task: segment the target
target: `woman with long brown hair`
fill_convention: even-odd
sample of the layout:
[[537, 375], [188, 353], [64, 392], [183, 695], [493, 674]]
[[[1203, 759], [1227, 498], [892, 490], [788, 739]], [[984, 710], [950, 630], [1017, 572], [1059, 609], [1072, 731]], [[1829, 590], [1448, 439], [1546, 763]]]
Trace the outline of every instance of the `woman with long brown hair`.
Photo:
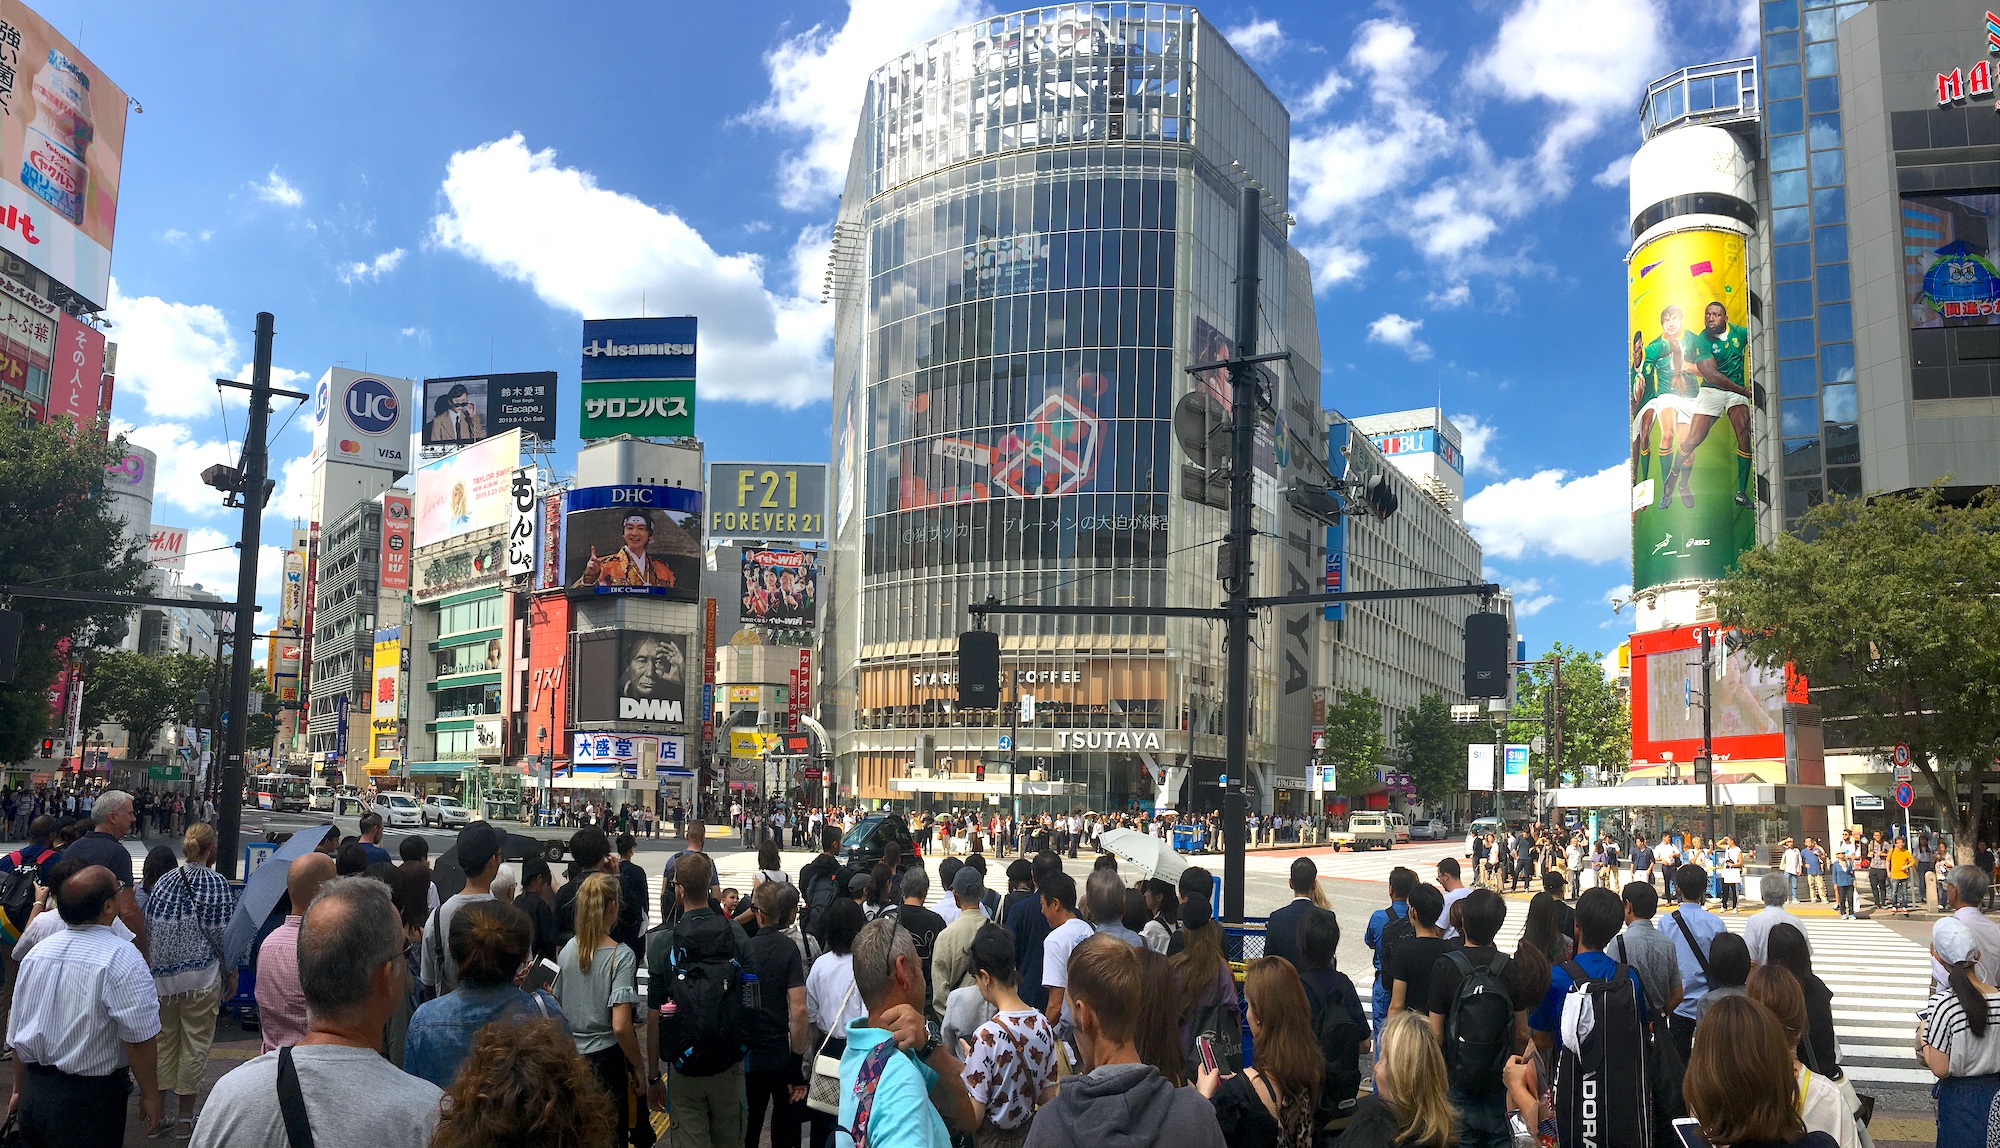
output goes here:
[[[633, 1016], [639, 998], [636, 991], [636, 961], [632, 950], [610, 939], [609, 930], [619, 914], [620, 881], [609, 873], [596, 872], [583, 877], [576, 900], [575, 934], [558, 955], [559, 970], [552, 989], [570, 1025], [577, 1050], [588, 1060], [611, 1100], [617, 1142], [623, 1144], [629, 1124], [630, 1090], [646, 1076]], [[644, 1096], [642, 1083], [636, 1089]]]
[[1196, 1087], [1213, 1102], [1224, 1139], [1234, 1148], [1310, 1148], [1314, 1141], [1317, 1108], [1326, 1064], [1311, 1026], [1311, 1009], [1295, 968], [1282, 957], [1264, 957], [1249, 962], [1245, 977], [1248, 1017], [1254, 1051], [1254, 1064], [1237, 1073], [1225, 1076], [1202, 1067]]
[[1448, 1095], [1447, 1071], [1439, 1045], [1425, 1014], [1407, 1010], [1388, 1017], [1381, 1034], [1381, 1055], [1374, 1064], [1375, 1091], [1357, 1100], [1350, 1124], [1339, 1140], [1343, 1148], [1453, 1148], [1455, 1119]]
[[[1195, 1042], [1198, 1035], [1212, 1032], [1220, 1067], [1230, 1072], [1240, 1068], [1240, 1037], [1234, 1020], [1240, 1006], [1234, 978], [1224, 950], [1224, 936], [1220, 925], [1211, 919], [1208, 899], [1191, 897], [1180, 906], [1181, 931], [1179, 936], [1182, 947], [1168, 958], [1168, 966], [1174, 977], [1180, 1009], [1180, 1034], [1184, 1061], [1188, 1066], [1183, 1078], [1195, 1078], [1200, 1062]], [[1224, 1055], [1223, 1041], [1230, 1055]]]
[[430, 1148], [615, 1148], [611, 1104], [589, 1063], [577, 1053], [558, 1020], [537, 1020], [490, 1023], [478, 1032], [462, 1067], [443, 1098], [441, 1116], [430, 1141]]
[[1743, 994], [1718, 998], [1700, 1019], [1682, 1083], [1690, 1114], [1699, 1122], [1703, 1136], [1715, 1148], [1772, 1148], [1784, 1144], [1803, 1148], [1836, 1148], [1837, 1141], [1823, 1132], [1808, 1132], [1800, 1115], [1799, 1094], [1792, 1075], [1793, 1045], [1780, 1022], [1768, 1008]]
[[1811, 1071], [1796, 1057], [1809, 1025], [1805, 998], [1798, 980], [1784, 965], [1768, 964], [1755, 967], [1747, 980], [1746, 995], [1771, 1011], [1793, 1043], [1792, 1069], [1799, 1084], [1799, 1107], [1806, 1129], [1825, 1132], [1846, 1148], [1862, 1148], [1854, 1114], [1834, 1080]]

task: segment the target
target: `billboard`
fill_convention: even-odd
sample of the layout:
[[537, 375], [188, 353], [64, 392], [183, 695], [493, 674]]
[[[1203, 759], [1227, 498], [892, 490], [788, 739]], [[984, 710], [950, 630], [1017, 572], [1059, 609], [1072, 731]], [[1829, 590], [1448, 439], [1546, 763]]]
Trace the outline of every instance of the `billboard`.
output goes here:
[[1527, 792], [1530, 787], [1530, 745], [1510, 743], [1504, 746], [1502, 780], [1501, 789], [1506, 792]]
[[408, 380], [333, 367], [321, 376], [314, 390], [314, 433], [313, 460], [326, 459], [401, 473], [409, 470], [410, 430], [407, 408], [414, 383]]
[[629, 434], [644, 438], [692, 436], [694, 430], [697, 324], [695, 316], [585, 321], [582, 334], [579, 437], [586, 440]]
[[1665, 235], [1637, 248], [1628, 261], [1629, 369], [1633, 586], [1638, 590], [1687, 579], [1719, 579], [1734, 567], [1737, 556], [1755, 544], [1751, 363], [1744, 237], [1723, 230], [1695, 229]]
[[469, 445], [516, 428], [528, 437], [551, 443], [556, 436], [557, 373], [539, 372], [423, 379], [420, 442], [425, 448]]
[[172, 570], [184, 570], [187, 555], [188, 539], [188, 528], [152, 524], [150, 528], [148, 559], [150, 563]]
[[58, 320], [57, 333], [50, 364], [50, 383], [47, 411], [49, 419], [67, 414], [79, 428], [89, 426], [99, 415], [106, 341], [104, 333], [65, 312]]
[[384, 494], [379, 582], [380, 590], [409, 590], [411, 583], [411, 552], [413, 548], [412, 502], [409, 495], [391, 492]]
[[613, 486], [574, 489], [564, 494], [563, 552], [563, 582], [572, 596], [627, 594], [658, 596], [689, 602], [699, 601], [699, 576], [703, 564], [701, 494], [683, 487]]
[[[1698, 754], [1701, 738], [1702, 702], [1698, 627], [1689, 626], [1632, 635], [1631, 644], [1631, 719], [1634, 763], [1691, 762]], [[1741, 650], [1726, 655], [1721, 631], [1712, 646], [1710, 683], [1712, 748], [1717, 761], [1785, 760], [1784, 709], [1788, 671], [1783, 667], [1762, 667]]]
[[686, 737], [614, 732], [580, 732], [574, 735], [573, 774], [620, 774], [637, 778], [641, 765], [650, 760], [655, 777], [687, 778], [692, 776]]
[[646, 721], [682, 724], [686, 719], [689, 635], [651, 631], [590, 631], [576, 634], [574, 720], [580, 722]]
[[705, 507], [707, 514], [706, 536], [712, 541], [739, 540], [823, 539], [826, 535], [826, 464], [719, 462], [708, 465]]
[[536, 468], [531, 466], [517, 468], [511, 472], [509, 494], [510, 499], [507, 556], [507, 572], [510, 576], [529, 574], [534, 570], [536, 554], [535, 538], [538, 504], [535, 482]]
[[512, 477], [519, 466], [520, 431], [511, 430], [419, 466], [415, 489], [415, 546], [422, 548], [483, 528], [507, 526], [512, 512]]
[[374, 631], [372, 688], [370, 707], [371, 738], [366, 769], [371, 774], [387, 773], [394, 761], [402, 756], [399, 720], [400, 716], [401, 656], [400, 627], [391, 627]]
[[793, 629], [812, 629], [816, 623], [816, 598], [819, 556], [813, 552], [790, 550], [745, 549], [741, 551], [740, 617], [744, 624]]
[[0, 0], [0, 155], [0, 246], [83, 296], [95, 311], [109, 300], [109, 268], [119, 193], [128, 96], [50, 25], [20, 0]]
[[1905, 258], [1903, 268], [1910, 327], [1915, 328], [2000, 324], [2000, 274], [1993, 261], [2000, 253], [2000, 193], [1978, 192], [1941, 195], [1906, 195], [1901, 198], [1900, 217]]
[[285, 550], [283, 560], [280, 605], [277, 623], [280, 630], [298, 634], [302, 629], [305, 615], [305, 582], [306, 554], [298, 550]]
[[1468, 792], [1494, 791], [1495, 759], [1495, 746], [1484, 743], [1472, 743], [1467, 746], [1468, 770]]

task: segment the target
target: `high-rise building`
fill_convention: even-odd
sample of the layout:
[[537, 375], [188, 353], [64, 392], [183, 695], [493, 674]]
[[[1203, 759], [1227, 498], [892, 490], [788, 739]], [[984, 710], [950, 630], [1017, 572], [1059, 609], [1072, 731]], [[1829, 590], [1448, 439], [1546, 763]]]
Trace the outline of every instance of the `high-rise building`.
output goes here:
[[334, 783], [366, 786], [370, 780], [367, 773], [374, 633], [378, 627], [401, 625], [404, 595], [380, 592], [384, 498], [404, 497], [397, 491], [351, 507], [320, 527], [310, 653], [307, 743], [314, 765], [313, 774]]
[[[1253, 594], [1304, 593], [1323, 583], [1322, 530], [1289, 509], [1279, 492], [1293, 478], [1324, 481], [1318, 345], [1309, 263], [1287, 240], [1289, 113], [1215, 26], [1191, 6], [1119, 5], [1049, 9], [995, 16], [942, 35], [882, 65], [869, 78], [836, 230], [829, 289], [836, 307], [831, 592], [825, 595], [821, 713], [833, 734], [841, 796], [969, 804], [1010, 792], [1006, 763], [1017, 755], [1026, 807], [1220, 806], [1223, 774], [1224, 627], [1217, 621], [1159, 616], [997, 615], [1005, 705], [1032, 694], [1036, 715], [1013, 735], [998, 712], [957, 713], [955, 650], [973, 604], [990, 599], [1053, 606], [1216, 607], [1222, 596], [1216, 561], [1229, 516], [1172, 432], [1175, 406], [1226, 407], [1227, 373], [1185, 370], [1234, 355], [1239, 192], [1261, 187], [1258, 353], [1290, 352], [1264, 372], [1270, 389], [1257, 444]], [[1317, 606], [1263, 612], [1253, 624], [1248, 784], [1253, 807], [1268, 808], [1279, 781], [1308, 775]]]

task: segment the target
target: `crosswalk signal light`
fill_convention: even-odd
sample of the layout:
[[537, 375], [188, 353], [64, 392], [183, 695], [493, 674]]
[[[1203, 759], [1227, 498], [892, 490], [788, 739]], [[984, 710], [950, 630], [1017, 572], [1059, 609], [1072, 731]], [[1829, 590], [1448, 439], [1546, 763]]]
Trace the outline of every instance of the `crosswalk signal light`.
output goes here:
[[982, 762], [976, 766], [975, 774], [978, 781], [983, 783], [986, 779], [986, 765]]
[[43, 758], [49, 758], [53, 757], [54, 745], [54, 739], [50, 738], [45, 738], [42, 743], [40, 756]]

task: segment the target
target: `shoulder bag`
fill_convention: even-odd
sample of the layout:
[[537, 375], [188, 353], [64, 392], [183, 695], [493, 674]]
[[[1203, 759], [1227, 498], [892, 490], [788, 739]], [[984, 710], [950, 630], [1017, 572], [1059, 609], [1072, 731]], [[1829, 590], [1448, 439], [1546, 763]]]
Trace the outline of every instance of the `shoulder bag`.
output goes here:
[[[806, 1102], [809, 1109], [829, 1115], [838, 1115], [840, 1100], [840, 1058], [824, 1055], [835, 1030], [830, 1030], [825, 1034], [813, 1060]], [[851, 985], [833, 1019], [837, 1025], [851, 999], [854, 989]]]

